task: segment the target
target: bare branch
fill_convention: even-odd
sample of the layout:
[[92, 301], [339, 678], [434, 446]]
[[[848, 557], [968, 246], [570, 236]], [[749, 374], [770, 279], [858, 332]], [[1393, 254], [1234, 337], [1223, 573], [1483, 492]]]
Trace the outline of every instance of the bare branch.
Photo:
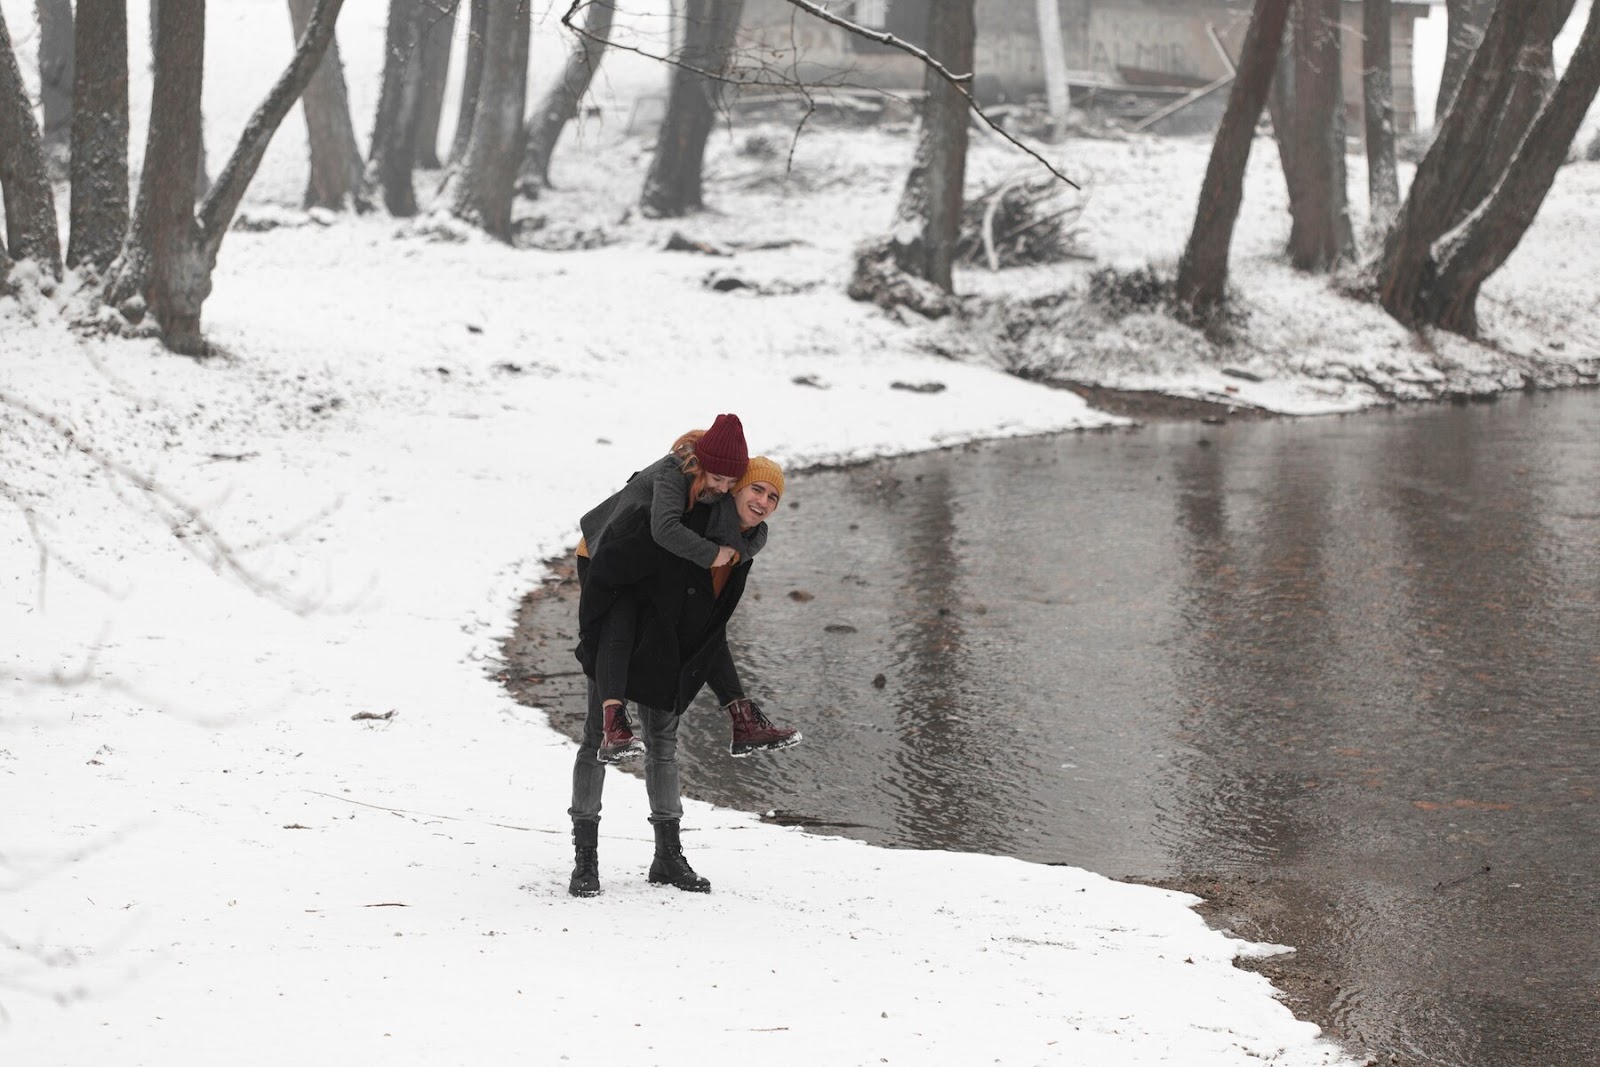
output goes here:
[[254, 593], [275, 602], [300, 615], [309, 614], [317, 605], [256, 574], [239, 559], [238, 554], [198, 507], [190, 504], [150, 475], [135, 469], [82, 438], [72, 426], [62, 419], [0, 390], [0, 403], [42, 424], [111, 477], [111, 487], [120, 494], [120, 485], [130, 486], [146, 496], [149, 507], [166, 525], [176, 540], [194, 557], [215, 572], [231, 574]]
[[[122, 839], [126, 831], [114, 831], [102, 835], [97, 839], [65, 852], [48, 856], [43, 862], [25, 863], [10, 857], [0, 857], [0, 893], [14, 893], [38, 884], [73, 865], [103, 853]], [[0, 937], [0, 939], [20, 948], [21, 940], [13, 937]]]
[[817, 18], [840, 27], [853, 34], [912, 55], [959, 89], [973, 80], [973, 73], [956, 73], [951, 71], [927, 52], [885, 31], [876, 31], [835, 14], [811, 0], [786, 0], [792, 5]]
[[748, 79], [734, 77], [686, 63], [670, 55], [653, 53], [638, 47], [622, 43], [614, 39], [602, 38], [572, 20], [575, 15], [593, 0], [571, 0], [570, 6], [559, 21], [576, 35], [612, 49], [631, 52], [660, 63], [686, 70], [715, 81], [738, 85], [750, 84]]
[[791, 18], [789, 29], [790, 33], [790, 53], [792, 57], [790, 68], [793, 78], [806, 102], [806, 110], [797, 122], [792, 136], [786, 161], [786, 174], [792, 172], [795, 154], [800, 137], [809, 121], [817, 109], [816, 100], [807, 87], [800, 83], [798, 75], [799, 44], [795, 35], [796, 20]]
[[[786, 0], [801, 11], [863, 37], [911, 54], [951, 84], [965, 99], [972, 112], [994, 133], [1037, 161], [1056, 178], [1075, 189], [1082, 188], [1038, 152], [1019, 141], [991, 119], [967, 88], [973, 77], [971, 73], [958, 74], [949, 70], [921, 49], [885, 32], [874, 31], [830, 12], [810, 0]], [[712, 80], [738, 86], [779, 86], [796, 89], [806, 96], [808, 104], [807, 119], [816, 106], [805, 86], [796, 76], [773, 82], [740, 75], [732, 76], [685, 63], [670, 55], [660, 54], [619, 42], [613, 38], [605, 44], [614, 49], [632, 52], [649, 59], [686, 70]], [[575, 14], [591, 0], [572, 0], [559, 22], [580, 37], [591, 38], [595, 36], [573, 21]], [[847, 82], [832, 83], [833, 87], [845, 87]]]
[[952, 85], [966, 100], [970, 109], [981, 121], [998, 135], [1036, 160], [1058, 179], [1076, 189], [1082, 188], [1059, 170], [1047, 159], [1015, 138], [992, 120], [971, 94], [968, 87], [974, 78], [971, 72], [957, 74], [951, 71], [925, 51], [886, 32], [872, 30], [835, 14], [811, 0], [786, 0], [792, 5], [824, 21], [840, 27], [851, 33], [910, 54]]
[[46, 597], [48, 566], [51, 559], [55, 559], [71, 574], [84, 583], [108, 596], [116, 597], [121, 595], [121, 591], [97, 579], [80, 564], [64, 556], [53, 548], [44, 531], [49, 519], [43, 519], [15, 488], [0, 480], [0, 497], [11, 503], [18, 510], [38, 551], [38, 608], [43, 609], [46, 605]]
[[317, 0], [291, 62], [250, 120], [237, 146], [199, 210], [199, 217], [209, 259], [214, 261], [225, 231], [230, 226], [247, 187], [264, 157], [273, 135], [286, 115], [300, 97], [320, 63], [329, 43], [334, 38], [335, 24], [344, 0]]
[[396, 815], [443, 821], [475, 822], [485, 825], [514, 830], [549, 833], [561, 833], [565, 831], [547, 829], [543, 827], [532, 827], [490, 820], [472, 819], [457, 815], [424, 812], [412, 809], [390, 807], [315, 790], [306, 790], [306, 792], [332, 800], [367, 808], [388, 812]]

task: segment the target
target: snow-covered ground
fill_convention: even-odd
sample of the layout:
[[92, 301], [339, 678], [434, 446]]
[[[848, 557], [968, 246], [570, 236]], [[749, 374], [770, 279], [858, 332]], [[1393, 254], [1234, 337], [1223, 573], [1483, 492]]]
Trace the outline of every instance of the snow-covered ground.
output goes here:
[[[376, 217], [312, 223], [294, 211], [304, 178], [302, 124], [290, 116], [246, 204], [246, 215], [291, 225], [228, 235], [204, 316], [222, 356], [199, 362], [73, 329], [74, 282], [0, 300], [0, 634], [0, 1060], [18, 1064], [496, 1064], [607, 1060], [644, 1063], [1354, 1064], [1280, 1004], [1264, 978], [1233, 967], [1234, 957], [1276, 951], [1210, 931], [1182, 895], [995, 857], [879, 850], [688, 803], [685, 847], [716, 890], [706, 897], [645, 886], [651, 844], [641, 783], [613, 774], [602, 832], [600, 898], [566, 895], [571, 744], [492, 680], [516, 601], [576, 539], [576, 518], [684, 430], [737, 411], [753, 447], [794, 468], [995, 437], [1113, 424], [1072, 395], [1003, 374], [973, 325], [905, 323], [842, 296], [852, 242], [885, 226], [911, 145], [904, 131], [808, 132], [788, 164], [745, 151], [750, 129], [716, 137], [708, 170], [712, 213], [670, 224], [628, 216], [649, 152], [623, 105], [658, 73], [621, 55], [606, 61], [602, 118], [574, 132], [552, 171], [562, 189], [529, 207], [554, 232], [588, 230], [602, 245], [586, 252], [520, 250]], [[1511, 373], [1533, 349], [1589, 367], [1597, 355], [1595, 165], [1568, 166], [1525, 246], [1487, 292], [1493, 347], [1442, 337], [1428, 346], [1277, 261], [1287, 224], [1274, 153], [1258, 144], [1234, 268], [1252, 309], [1249, 347], [1232, 358], [1264, 381], [1225, 376], [1158, 317], [1093, 322], [1093, 343], [1068, 352], [1095, 381], [1307, 412], [1357, 408], [1380, 397], [1362, 378]], [[1186, 235], [1207, 145], [1139, 140], [1069, 143], [1051, 151], [1093, 191], [1082, 219], [1085, 246], [1105, 265], [1171, 261]], [[213, 162], [226, 150], [290, 45], [281, 0], [212, 4], [207, 109]], [[349, 0], [339, 34], [359, 128], [375, 101], [383, 4]], [[1089, 264], [961, 277], [968, 293], [1039, 293], [1079, 284]], [[675, 228], [713, 241], [803, 242], [719, 259], [658, 250]], [[975, 187], [1028, 168], [1015, 152], [983, 140], [974, 149]], [[2, 0], [13, 36], [25, 42], [30, 4]], [[729, 293], [704, 284], [718, 270], [755, 284]], [[535, 55], [559, 55], [551, 13]], [[147, 109], [148, 76], [137, 61], [134, 102]], [[938, 393], [893, 387], [937, 380]]]

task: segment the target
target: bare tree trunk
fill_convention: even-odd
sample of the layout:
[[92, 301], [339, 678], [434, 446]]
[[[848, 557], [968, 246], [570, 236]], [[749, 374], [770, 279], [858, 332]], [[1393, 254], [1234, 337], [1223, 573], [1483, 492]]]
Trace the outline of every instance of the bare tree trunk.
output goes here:
[[[194, 174], [195, 196], [196, 201], [206, 196], [210, 188], [210, 180], [207, 162], [207, 155], [203, 111], [199, 133], [199, 146], [197, 154]], [[149, 33], [152, 57], [157, 53], [157, 27], [159, 23], [159, 9], [161, 0], [150, 0], [149, 25]]]
[[1178, 267], [1175, 298], [1182, 309], [1198, 321], [1209, 322], [1225, 302], [1229, 250], [1243, 192], [1243, 181], [1256, 125], [1271, 86], [1291, 0], [1256, 0], [1241, 51], [1239, 65], [1208, 163], [1193, 228]]
[[1420, 318], [1446, 330], [1470, 336], [1477, 335], [1476, 300], [1484, 282], [1505, 263], [1533, 222], [1571, 148], [1579, 128], [1600, 89], [1600, 4], [1593, 4], [1583, 33], [1564, 75], [1490, 197], [1468, 220], [1436, 245], [1437, 267], [1433, 284], [1421, 294]]
[[[338, 211], [366, 212], [373, 207], [360, 150], [353, 127], [337, 39], [330, 41], [322, 59], [302, 95], [302, 108], [307, 126], [310, 166], [303, 206]], [[316, 0], [289, 0], [292, 30], [297, 41], [304, 35]]]
[[1435, 128], [1441, 125], [1454, 101], [1469, 63], [1481, 40], [1497, 0], [1445, 0], [1447, 23], [1447, 45], [1435, 111]]
[[[925, 70], [923, 103], [916, 154], [900, 198], [890, 235], [858, 249], [849, 294], [855, 300], [869, 300], [887, 308], [902, 304], [931, 317], [945, 314], [951, 306], [948, 297], [953, 291], [952, 269], [964, 202], [964, 183], [970, 109], [969, 99], [933, 68]], [[947, 69], [963, 74], [973, 71], [975, 23], [973, 0], [951, 0], [930, 8], [926, 51]]]
[[58, 176], [67, 173], [71, 141], [73, 85], [75, 77], [74, 24], [71, 0], [37, 0], [36, 8], [40, 29], [38, 53], [42, 118], [41, 133], [50, 170]]
[[1392, 0], [1363, 0], [1363, 87], [1365, 152], [1368, 172], [1369, 226], [1371, 233], [1381, 236], [1386, 233], [1398, 210], [1399, 196], [1396, 158], [1392, 66]]
[[139, 189], [127, 238], [108, 278], [106, 299], [135, 322], [147, 311], [155, 316], [170, 350], [192, 354], [204, 352], [199, 332], [200, 308], [210, 288], [209, 268], [203, 261], [201, 237], [194, 211], [200, 140], [205, 0], [161, 0], [153, 5], [154, 81], [148, 135]]
[[378, 105], [369, 150], [369, 173], [373, 182], [381, 191], [386, 209], [395, 217], [410, 217], [418, 212], [412, 173], [416, 157], [416, 111], [420, 86], [422, 21], [423, 15], [422, 0], [390, 0], [385, 45], [385, 61]]
[[1525, 15], [1523, 44], [1511, 66], [1504, 105], [1493, 119], [1487, 139], [1487, 151], [1475, 158], [1461, 196], [1462, 217], [1491, 193], [1555, 86], [1553, 41], [1571, 14], [1575, 0], [1557, 0], [1556, 3], [1531, 9]]
[[448, 161], [452, 164], [461, 162], [466, 156], [469, 145], [481, 87], [489, 9], [488, 0], [470, 0], [468, 35], [464, 57], [462, 86], [456, 126]]
[[525, 109], [530, 27], [529, 5], [521, 2], [491, 5], [480, 94], [465, 162], [450, 177], [453, 214], [483, 228], [489, 235], [508, 243], [511, 238], [511, 213], [517, 171], [523, 155], [523, 114]]
[[46, 272], [59, 279], [62, 269], [58, 226], [40, 131], [35, 121], [32, 104], [15, 57], [9, 31], [0, 12], [0, 194], [5, 202], [6, 244], [14, 260], [32, 259]]
[[1298, 176], [1299, 195], [1293, 198], [1289, 258], [1297, 270], [1325, 271], [1353, 254], [1354, 240], [1348, 212], [1343, 94], [1341, 83], [1340, 0], [1297, 0], [1295, 7], [1294, 43], [1295, 67], [1293, 128], [1285, 135], [1293, 140], [1292, 164]]
[[103, 275], [116, 257], [129, 225], [129, 84], [126, 0], [78, 0], [74, 52], [79, 59], [74, 82], [71, 160], [70, 229], [67, 259], [68, 266], [86, 265]]
[[526, 196], [535, 196], [540, 188], [550, 187], [548, 172], [551, 158], [564, 128], [577, 114], [579, 105], [591, 82], [603, 56], [613, 23], [615, 8], [614, 0], [590, 0], [584, 24], [586, 35], [580, 35], [568, 56], [560, 77], [546, 93], [527, 122], [526, 132], [527, 146], [518, 178], [518, 190]]
[[1070, 107], [1070, 95], [1068, 83], [1068, 72], [1060, 14], [1059, 0], [1036, 0], [1036, 17], [1043, 61], [1047, 104], [1051, 119], [1054, 138], [1059, 139], [1065, 134]]
[[[935, 284], [946, 292], [953, 292], [952, 268], [964, 200], [964, 179], [970, 117], [968, 99], [936, 71], [924, 71], [924, 96], [918, 149], [897, 209], [897, 223], [918, 227], [916, 237], [908, 242], [900, 239], [901, 224], [896, 226], [895, 259], [902, 270]], [[973, 71], [975, 35], [974, 0], [952, 0], [931, 9], [927, 51], [948, 68], [961, 72]]]
[[1536, 32], [1549, 8], [1565, 0], [1528, 0], [1524, 3], [1506, 4], [1496, 9], [1462, 79], [1463, 88], [1438, 129], [1435, 139], [1417, 168], [1407, 196], [1386, 241], [1374, 275], [1380, 303], [1396, 319], [1407, 326], [1417, 322], [1423, 290], [1432, 283], [1432, 245], [1460, 221], [1474, 205], [1465, 201], [1472, 181], [1471, 169], [1489, 153], [1495, 121], [1510, 96], [1514, 62], [1531, 33]]
[[686, 37], [680, 60], [683, 65], [672, 68], [666, 112], [641, 196], [641, 208], [645, 215], [656, 217], [679, 217], [703, 208], [702, 175], [704, 152], [720, 97], [720, 83], [694, 71], [703, 70], [720, 75], [728, 69], [732, 56], [732, 48], [742, 12], [743, 0], [688, 0], [685, 18]]
[[314, 76], [334, 38], [336, 21], [344, 0], [318, 0], [305, 29], [300, 35], [291, 62], [248, 121], [237, 145], [199, 209], [199, 220], [208, 275], [250, 182], [254, 177], [275, 133]]
[[200, 99], [203, 80], [204, 0], [160, 0], [151, 123], [139, 193], [130, 232], [107, 285], [107, 299], [136, 321], [147, 308], [161, 326], [163, 342], [173, 351], [199, 355], [207, 351], [200, 329], [201, 308], [211, 289], [211, 275], [222, 240], [276, 130], [314, 74], [333, 35], [335, 21], [343, 0], [318, 0], [287, 69], [246, 124], [242, 137], [196, 215], [192, 177], [199, 149]]
[[438, 169], [441, 165], [437, 142], [443, 103], [448, 77], [450, 55], [459, 0], [425, 0], [423, 7], [424, 19], [419, 94], [416, 112], [417, 164], [423, 168]]
[[1298, 21], [1299, 3], [1291, 0], [1282, 41], [1278, 49], [1277, 64], [1266, 105], [1285, 180], [1291, 219], [1297, 217], [1308, 194], [1305, 188], [1305, 169], [1295, 157], [1300, 145], [1297, 133], [1299, 127], [1297, 84], [1299, 65], [1296, 54], [1296, 25]]

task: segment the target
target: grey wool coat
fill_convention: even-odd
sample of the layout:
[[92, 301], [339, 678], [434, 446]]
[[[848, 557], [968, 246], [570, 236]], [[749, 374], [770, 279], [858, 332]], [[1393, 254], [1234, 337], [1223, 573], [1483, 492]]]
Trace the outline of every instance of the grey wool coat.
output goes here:
[[614, 516], [634, 512], [640, 507], [649, 507], [650, 531], [657, 544], [674, 555], [708, 569], [715, 560], [719, 547], [725, 545], [739, 551], [742, 561], [750, 561], [766, 543], [767, 528], [764, 522], [745, 534], [740, 531], [737, 513], [731, 494], [723, 496], [711, 505], [704, 536], [685, 525], [683, 520], [688, 509], [688, 493], [692, 478], [682, 472], [680, 461], [671, 453], [632, 475], [623, 488], [581, 517], [580, 528], [591, 559], [604, 542], [607, 528]]

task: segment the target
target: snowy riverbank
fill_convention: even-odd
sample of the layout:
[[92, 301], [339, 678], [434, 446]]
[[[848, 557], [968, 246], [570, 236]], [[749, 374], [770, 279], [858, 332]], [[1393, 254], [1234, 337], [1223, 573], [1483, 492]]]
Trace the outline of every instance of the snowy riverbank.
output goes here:
[[[1234, 956], [1269, 951], [1210, 931], [1181, 894], [1117, 883], [1090, 872], [967, 855], [881, 851], [691, 804], [686, 842], [717, 891], [697, 898], [644, 886], [649, 847], [639, 783], [616, 775], [601, 856], [607, 894], [584, 902], [565, 895], [570, 744], [493, 682], [494, 658], [518, 598], [576, 537], [576, 518], [683, 430], [736, 410], [755, 448], [794, 466], [840, 462], [972, 440], [1115, 424], [1074, 395], [1001, 372], [1012, 354], [941, 324], [904, 323], [842, 296], [852, 241], [885, 225], [910, 144], [902, 131], [823, 132], [801, 138], [794, 165], [740, 153], [740, 133], [716, 141], [709, 174], [715, 212], [676, 224], [627, 218], [649, 142], [611, 126], [580, 133], [552, 173], [563, 189], [532, 206], [549, 228], [594, 234], [590, 251], [513, 249], [380, 218], [311, 221], [291, 210], [301, 177], [289, 122], [243, 214], [292, 224], [229, 234], [204, 316], [219, 355], [202, 363], [165, 354], [155, 343], [76, 332], [73, 283], [0, 299], [0, 536], [5, 546], [0, 684], [1, 1050], [18, 1064], [164, 1063], [205, 1055], [237, 1064], [539, 1062], [607, 1055], [632, 1062], [910, 1063], [1331, 1064], [1352, 1062], [1279, 1004], [1266, 980], [1233, 967]], [[1286, 225], [1269, 151], [1257, 151], [1236, 257], [1253, 339], [1226, 362], [1262, 380], [1228, 375], [1157, 318], [1060, 322], [1048, 355], [1079, 380], [1307, 412], [1347, 410], [1385, 399], [1365, 378], [1484, 381], [1511, 387], [1535, 350], [1592, 376], [1596, 336], [1594, 165], [1568, 167], [1526, 246], [1487, 290], [1494, 347], [1438, 338], [1423, 345], [1276, 262]], [[1205, 157], [1200, 143], [1133, 141], [1062, 145], [1061, 157], [1093, 180], [1084, 238], [1100, 264], [1137, 265], [1177, 255]], [[282, 57], [247, 43], [287, 38], [279, 5], [252, 4], [211, 61], [251, 101]], [[1090, 267], [962, 277], [968, 292], [1044, 293]], [[715, 240], [783, 243], [723, 260], [659, 250], [674, 228]], [[979, 185], [1026, 164], [987, 142], [973, 157]], [[358, 111], [375, 90], [369, 56], [349, 74]], [[734, 267], [755, 286], [723, 293], [706, 278]], [[223, 107], [207, 112], [219, 140], [232, 131]]]

